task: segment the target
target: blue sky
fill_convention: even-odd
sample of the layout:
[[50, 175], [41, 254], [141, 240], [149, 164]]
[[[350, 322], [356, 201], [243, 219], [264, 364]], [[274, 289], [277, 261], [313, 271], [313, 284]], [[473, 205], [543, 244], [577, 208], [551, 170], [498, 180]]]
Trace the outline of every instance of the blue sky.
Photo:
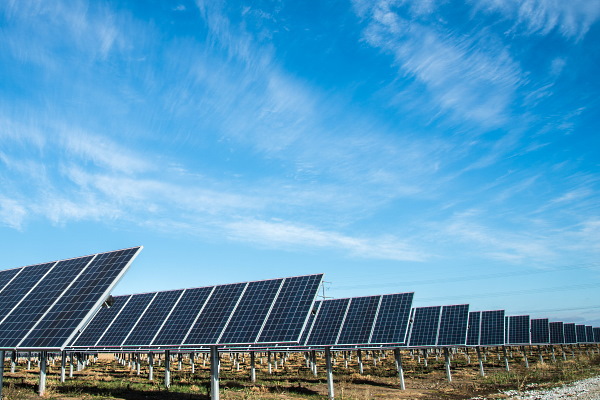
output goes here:
[[7, 268], [139, 245], [146, 247], [115, 292], [121, 294], [325, 272], [328, 296], [339, 297], [415, 291], [415, 305], [470, 303], [473, 310], [498, 309], [556, 319], [600, 325], [600, 100], [600, 1], [487, 0], [469, 1], [399, 0], [315, 1], [20, 1], [0, 3], [0, 266]]

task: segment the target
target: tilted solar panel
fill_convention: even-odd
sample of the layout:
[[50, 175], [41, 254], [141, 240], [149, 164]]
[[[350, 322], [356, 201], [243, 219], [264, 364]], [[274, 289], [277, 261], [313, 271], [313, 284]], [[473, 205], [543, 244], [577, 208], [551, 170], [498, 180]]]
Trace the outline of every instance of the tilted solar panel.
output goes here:
[[413, 309], [412, 320], [409, 343], [409, 347], [435, 346], [437, 342], [437, 335], [439, 328], [441, 312], [441, 306], [434, 306], [430, 307], [419, 307]]
[[468, 325], [467, 338], [467, 346], [478, 346], [480, 341], [480, 333], [481, 315], [482, 311], [473, 311], [469, 313]]
[[481, 323], [480, 344], [482, 346], [495, 346], [504, 345], [505, 341], [505, 330], [504, 326], [505, 320], [504, 318], [505, 314], [505, 310], [482, 311]]
[[594, 341], [594, 339], [593, 326], [586, 326], [586, 339], [588, 343], [593, 343]]
[[596, 343], [600, 343], [600, 327], [595, 327], [593, 328], [594, 338], [594, 342]]
[[183, 290], [172, 290], [174, 291], [159, 292], [151, 303], [127, 338], [122, 345], [127, 346], [149, 346], [154, 336], [165, 320], [176, 302], [182, 294]]
[[111, 346], [115, 344], [119, 347], [123, 343], [143, 313], [146, 308], [154, 298], [155, 293], [147, 293], [143, 294], [132, 295], [128, 303], [124, 307], [119, 315], [101, 337], [96, 346]]
[[530, 319], [531, 329], [531, 344], [546, 344], [550, 343], [549, 321], [546, 317], [542, 319]]
[[443, 306], [441, 314], [438, 337], [436, 345], [439, 346], [466, 345], [466, 340], [469, 309], [469, 304], [464, 304], [462, 305], [457, 305]]
[[382, 296], [371, 296], [369, 297], [361, 297], [352, 299], [338, 338], [336, 344], [344, 345], [353, 344], [368, 344], [369, 342], [375, 319], [376, 313]]
[[563, 324], [564, 332], [564, 336], [565, 344], [573, 344], [577, 343], [577, 340], [575, 323], [565, 323]]
[[62, 349], [66, 344], [98, 309], [106, 297], [140, 251], [141, 247], [127, 249], [18, 268], [0, 273], [0, 285], [3, 281], [4, 285], [0, 290], [0, 348], [15, 349]]
[[377, 312], [376, 320], [370, 340], [370, 344], [403, 344], [406, 342], [411, 310], [414, 294], [413, 292], [383, 295]]
[[564, 344], [565, 342], [563, 322], [550, 322], [549, 325], [550, 339], [550, 343], [553, 344]]
[[530, 317], [527, 315], [523, 315], [519, 316], [508, 316], [508, 334], [507, 338], [506, 343], [512, 345], [528, 345], [531, 343], [530, 336]]
[[320, 304], [315, 319], [314, 323], [307, 339], [306, 345], [311, 346], [335, 345], [350, 303], [350, 299], [346, 298], [344, 299], [324, 300], [319, 302]]
[[585, 325], [577, 324], [579, 325], [575, 325], [576, 343], [585, 343], [587, 342], [587, 338]]
[[100, 310], [74, 341], [79, 346], [86, 346], [90, 347], [95, 346], [98, 341], [113, 321], [130, 299], [131, 295], [119, 296], [114, 297], [114, 301], [111, 307], [102, 307]]

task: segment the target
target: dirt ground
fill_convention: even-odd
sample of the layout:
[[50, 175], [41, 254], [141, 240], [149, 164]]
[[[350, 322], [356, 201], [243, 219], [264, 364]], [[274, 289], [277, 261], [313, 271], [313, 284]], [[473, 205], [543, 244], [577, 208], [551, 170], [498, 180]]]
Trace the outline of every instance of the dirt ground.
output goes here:
[[[503, 361], [491, 350], [485, 363], [486, 378], [479, 376], [478, 365], [473, 353], [469, 364], [465, 353], [454, 354], [452, 362], [452, 382], [447, 381], [443, 356], [429, 356], [427, 368], [419, 357], [403, 353], [406, 389], [401, 391], [392, 353], [367, 355], [364, 360], [364, 374], [359, 374], [356, 357], [348, 358], [348, 368], [342, 354], [338, 355], [334, 368], [334, 386], [336, 399], [468, 399], [472, 397], [505, 398], [498, 391], [550, 386], [587, 376], [600, 375], [600, 356], [582, 354], [563, 362], [560, 356], [554, 364], [549, 358], [542, 364], [530, 353], [530, 368], [525, 368], [522, 357], [516, 353], [511, 360], [511, 373], [505, 371]], [[172, 384], [168, 391], [163, 384], [164, 366], [156, 365], [154, 382], [148, 381], [148, 364], [143, 358], [139, 376], [136, 369], [116, 362], [113, 355], [104, 354], [82, 371], [76, 371], [62, 385], [59, 381], [60, 359], [51, 365], [48, 377], [46, 398], [75, 400], [106, 399], [138, 400], [145, 399], [182, 399], [209, 400], [209, 365], [201, 358], [195, 359], [195, 373], [192, 374], [189, 358], [183, 357], [181, 371], [176, 359], [171, 362]], [[238, 356], [239, 369], [235, 357], [222, 356], [220, 399], [327, 399], [327, 383], [322, 359], [318, 360], [319, 373], [315, 378], [308, 368], [302, 354], [291, 354], [282, 366], [278, 356], [278, 366], [269, 375], [266, 357], [257, 357], [257, 381], [254, 385], [249, 380], [248, 357]], [[32, 370], [26, 370], [26, 360], [20, 359], [16, 373], [9, 373], [10, 367], [5, 365], [3, 398], [7, 400], [24, 400], [37, 399], [38, 376], [37, 365], [32, 363]]]

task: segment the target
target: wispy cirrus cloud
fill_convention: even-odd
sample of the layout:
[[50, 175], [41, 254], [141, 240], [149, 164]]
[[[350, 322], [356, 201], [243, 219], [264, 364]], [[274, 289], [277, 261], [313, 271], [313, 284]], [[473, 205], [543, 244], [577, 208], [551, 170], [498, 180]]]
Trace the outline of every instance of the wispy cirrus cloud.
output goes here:
[[589, 30], [592, 25], [600, 19], [600, 2], [592, 0], [573, 0], [569, 1], [555, 0], [480, 0], [472, 2], [475, 9], [490, 13], [499, 13], [515, 24], [510, 33], [520, 33], [540, 35], [547, 35], [555, 30], [568, 39], [580, 40]]
[[408, 75], [424, 86], [440, 109], [465, 119], [490, 127], [496, 126], [506, 121], [508, 109], [515, 96], [515, 92], [524, 78], [520, 66], [503, 47], [500, 43], [489, 39], [485, 32], [475, 36], [455, 35], [444, 27], [429, 23], [425, 24], [418, 17], [422, 14], [421, 7], [413, 7], [413, 2], [380, 1], [376, 2], [355, 1], [355, 6], [358, 13], [367, 22], [363, 35], [367, 43], [393, 56], [395, 65], [399, 68], [399, 75]]

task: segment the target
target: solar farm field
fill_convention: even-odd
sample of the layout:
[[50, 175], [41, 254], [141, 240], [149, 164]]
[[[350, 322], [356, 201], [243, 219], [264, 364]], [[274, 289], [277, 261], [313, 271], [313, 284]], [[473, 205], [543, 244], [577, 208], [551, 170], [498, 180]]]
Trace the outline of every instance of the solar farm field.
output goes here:
[[[486, 377], [479, 376], [477, 363], [472, 350], [469, 357], [461, 349], [452, 355], [452, 383], [446, 380], [443, 356], [434, 352], [428, 355], [427, 367], [420, 352], [403, 351], [403, 360], [406, 377], [406, 391], [399, 390], [393, 352], [363, 352], [363, 375], [358, 372], [356, 353], [335, 353], [333, 369], [337, 399], [466, 399], [476, 396], [499, 398], [496, 394], [501, 391], [548, 387], [600, 374], [600, 357], [596, 346], [576, 350], [575, 357], [569, 350], [565, 361], [558, 349], [554, 363], [546, 352], [544, 363], [528, 349], [529, 368], [525, 367], [521, 353], [515, 350], [509, 359], [510, 372], [506, 372], [501, 350], [489, 349], [485, 355]], [[201, 355], [196, 355], [193, 374], [189, 357], [183, 355], [180, 368], [177, 355], [171, 359], [172, 384], [169, 390], [165, 389], [162, 380], [165, 360], [156, 360], [154, 380], [148, 381], [148, 365], [142, 362], [139, 370], [127, 360], [117, 361], [113, 354], [100, 354], [97, 359], [90, 357], [88, 366], [79, 371], [75, 362], [73, 377], [67, 378], [65, 383], [59, 383], [59, 362], [49, 368], [46, 399], [122, 399], [126, 400], [151, 399], [210, 399], [209, 360]], [[249, 355], [224, 353], [221, 357], [221, 399], [325, 399], [328, 395], [323, 356], [317, 356], [318, 372], [316, 378], [307, 366], [304, 355], [299, 353], [281, 354], [272, 353], [270, 374], [266, 354], [257, 354], [257, 380], [253, 384], [249, 378]], [[16, 364], [15, 372], [4, 372], [5, 399], [37, 399], [37, 365], [32, 361], [27, 370], [27, 357], [21, 357]]]

